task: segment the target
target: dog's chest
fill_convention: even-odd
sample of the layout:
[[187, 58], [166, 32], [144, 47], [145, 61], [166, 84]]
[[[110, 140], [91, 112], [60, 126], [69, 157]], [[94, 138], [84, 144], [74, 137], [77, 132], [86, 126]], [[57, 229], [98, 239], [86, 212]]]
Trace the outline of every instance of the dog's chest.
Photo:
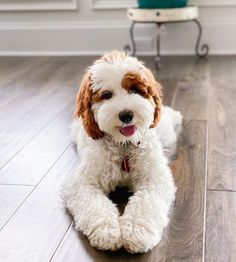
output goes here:
[[127, 145], [125, 145], [119, 148], [119, 158], [121, 163], [120, 164], [121, 172], [130, 173], [131, 171], [132, 166], [131, 164], [132, 152]]
[[140, 161], [140, 156], [143, 154], [141, 153], [145, 150], [140, 146], [140, 142], [136, 145], [130, 144], [126, 144], [119, 147], [119, 154], [120, 166], [121, 174], [127, 175], [131, 175], [137, 165], [137, 162]]
[[[104, 186], [105, 191], [109, 192], [115, 190], [116, 186], [128, 186], [132, 188], [133, 181], [138, 179], [136, 178], [143, 174], [149, 162], [146, 160], [147, 152], [146, 144], [143, 143], [135, 145], [131, 144], [119, 145], [115, 144], [110, 141], [106, 141], [102, 150], [105, 154], [103, 157], [103, 165], [101, 166], [102, 170], [98, 178]], [[99, 158], [101, 159], [101, 154]]]

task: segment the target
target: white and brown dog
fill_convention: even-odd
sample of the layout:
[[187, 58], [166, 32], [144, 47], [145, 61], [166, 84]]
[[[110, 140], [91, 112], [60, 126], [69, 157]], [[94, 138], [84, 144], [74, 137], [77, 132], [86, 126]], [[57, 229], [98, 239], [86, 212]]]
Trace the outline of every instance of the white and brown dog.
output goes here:
[[[68, 180], [64, 188], [63, 195], [66, 205], [74, 218], [76, 229], [82, 231], [88, 238], [92, 246], [105, 250], [115, 250], [123, 247], [132, 253], [139, 252], [144, 252], [155, 246], [161, 240], [163, 228], [168, 224], [168, 213], [175, 196], [176, 190], [167, 159], [163, 152], [163, 146], [168, 147], [176, 143], [176, 128], [181, 125], [182, 117], [180, 113], [162, 105], [161, 87], [155, 80], [153, 74], [140, 62], [135, 58], [127, 56], [123, 52], [114, 51], [106, 54], [89, 68], [85, 75], [78, 93], [76, 109], [76, 119], [72, 126], [72, 132], [73, 138], [77, 145], [80, 157], [80, 163], [76, 174]], [[116, 205], [108, 198], [109, 192], [114, 191], [117, 186], [128, 186], [134, 194], [129, 200], [122, 215], [120, 215]]]

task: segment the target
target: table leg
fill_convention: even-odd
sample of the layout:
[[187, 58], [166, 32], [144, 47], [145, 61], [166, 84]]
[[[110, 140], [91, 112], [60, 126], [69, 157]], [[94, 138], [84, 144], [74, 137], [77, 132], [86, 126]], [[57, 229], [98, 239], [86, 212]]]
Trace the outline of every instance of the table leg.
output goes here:
[[129, 53], [129, 51], [131, 56], [135, 56], [136, 54], [136, 46], [134, 38], [134, 28], [136, 23], [134, 20], [131, 25], [129, 33], [130, 33], [131, 46], [130, 48], [130, 45], [126, 45], [124, 48], [125, 52], [128, 53]]
[[195, 22], [198, 28], [198, 35], [195, 49], [196, 55], [197, 56], [201, 58], [203, 58], [207, 57], [209, 50], [209, 46], [207, 44], [203, 44], [201, 47], [201, 49], [199, 45], [200, 45], [200, 44], [202, 33], [202, 28], [200, 22], [196, 19], [192, 20]]
[[156, 23], [158, 28], [157, 37], [157, 54], [155, 58], [155, 64], [157, 69], [160, 69], [161, 67], [161, 61], [160, 48], [160, 44], [161, 36], [160, 31], [161, 23]]

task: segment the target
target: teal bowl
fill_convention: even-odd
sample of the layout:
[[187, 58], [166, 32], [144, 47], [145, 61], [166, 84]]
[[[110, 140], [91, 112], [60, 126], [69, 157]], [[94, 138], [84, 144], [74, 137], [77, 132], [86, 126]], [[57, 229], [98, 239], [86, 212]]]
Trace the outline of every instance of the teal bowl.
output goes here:
[[187, 5], [187, 1], [189, 0], [138, 0], [139, 8], [146, 9], [152, 9], [161, 8], [165, 9], [166, 8], [178, 8], [185, 7]]

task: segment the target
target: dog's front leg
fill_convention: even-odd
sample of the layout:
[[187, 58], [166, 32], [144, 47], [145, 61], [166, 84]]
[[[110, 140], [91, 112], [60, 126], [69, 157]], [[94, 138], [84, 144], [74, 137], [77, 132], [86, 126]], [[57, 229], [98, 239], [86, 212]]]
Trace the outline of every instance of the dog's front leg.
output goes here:
[[119, 223], [118, 219], [119, 215], [118, 209], [116, 207], [108, 198], [101, 188], [97, 185], [91, 184], [91, 182], [83, 180], [85, 179], [78, 180], [74, 177], [74, 181], [69, 181], [66, 186], [63, 193], [66, 205], [72, 215], [73, 215], [76, 229], [80, 231], [87, 236], [92, 246], [102, 250], [115, 250], [121, 248], [121, 235]]
[[175, 195], [175, 187], [172, 178], [171, 172], [167, 165], [163, 170], [155, 171], [155, 169], [150, 170], [150, 173], [144, 176], [144, 178], [139, 180], [139, 183], [134, 186], [134, 194], [130, 199], [125, 209], [123, 216], [120, 217], [120, 223], [123, 245], [130, 253], [138, 253], [145, 252], [152, 248], [160, 241], [164, 227], [168, 224], [168, 214], [170, 207]]

